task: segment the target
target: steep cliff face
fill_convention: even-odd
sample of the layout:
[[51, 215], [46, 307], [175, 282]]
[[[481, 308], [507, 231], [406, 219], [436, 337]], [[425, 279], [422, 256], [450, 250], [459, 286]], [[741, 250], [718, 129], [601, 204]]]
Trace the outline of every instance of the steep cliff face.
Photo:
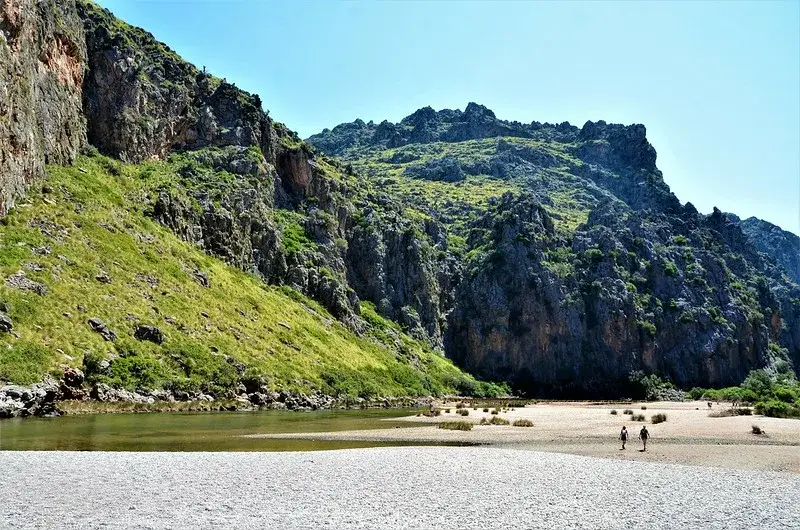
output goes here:
[[88, 140], [101, 151], [130, 162], [137, 162], [150, 158], [162, 158], [174, 150], [233, 145], [262, 147], [268, 157], [272, 155], [272, 124], [262, 109], [260, 98], [238, 89], [225, 81], [200, 71], [193, 65], [186, 62], [144, 30], [130, 26], [114, 17], [109, 11], [99, 8], [88, 0], [78, 0], [78, 12], [85, 26], [89, 71], [85, 82], [84, 105], [88, 122]]
[[46, 163], [65, 164], [71, 163], [86, 140], [86, 127], [81, 105], [82, 89], [86, 60], [86, 48], [82, 23], [75, 10], [74, 1], [4, 0], [0, 6], [0, 215], [4, 215], [35, 181], [42, 176]]
[[588, 122], [580, 129], [564, 123], [558, 125], [501, 121], [487, 108], [471, 103], [465, 111], [421, 109], [397, 124], [354, 121], [310, 137], [311, 144], [340, 157], [417, 213], [445, 226], [443, 251], [454, 264], [437, 312], [447, 318], [442, 326], [445, 352], [465, 368], [486, 377], [512, 382], [519, 389], [545, 395], [620, 396], [631, 390], [630, 374], [639, 372], [659, 374], [684, 387], [729, 385], [740, 382], [750, 370], [785, 360], [800, 362], [798, 302], [800, 289], [772, 259], [760, 253], [740, 225], [718, 210], [704, 217], [690, 204], [682, 206], [664, 181], [644, 127]]

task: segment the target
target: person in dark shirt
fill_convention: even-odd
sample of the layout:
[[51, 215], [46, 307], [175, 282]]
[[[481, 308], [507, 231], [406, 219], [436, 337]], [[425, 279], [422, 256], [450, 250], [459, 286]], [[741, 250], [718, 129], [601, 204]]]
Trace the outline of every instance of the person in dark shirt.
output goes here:
[[641, 451], [646, 451], [646, 448], [647, 442], [649, 438], [649, 433], [646, 427], [647, 426], [643, 426], [640, 432], [639, 437], [642, 441], [643, 445], [643, 450]]
[[619, 437], [622, 443], [622, 450], [624, 450], [628, 437], [628, 432], [625, 426], [623, 426]]

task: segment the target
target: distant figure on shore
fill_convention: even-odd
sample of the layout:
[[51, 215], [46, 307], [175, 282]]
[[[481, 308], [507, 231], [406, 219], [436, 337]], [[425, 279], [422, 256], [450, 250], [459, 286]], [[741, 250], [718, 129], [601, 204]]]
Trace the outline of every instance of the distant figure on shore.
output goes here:
[[628, 432], [625, 426], [623, 426], [621, 431], [620, 434], [620, 439], [622, 443], [622, 450], [624, 450], [628, 437]]
[[646, 451], [646, 447], [649, 436], [649, 433], [646, 427], [647, 426], [643, 426], [638, 437], [642, 440], [643, 446], [642, 452]]

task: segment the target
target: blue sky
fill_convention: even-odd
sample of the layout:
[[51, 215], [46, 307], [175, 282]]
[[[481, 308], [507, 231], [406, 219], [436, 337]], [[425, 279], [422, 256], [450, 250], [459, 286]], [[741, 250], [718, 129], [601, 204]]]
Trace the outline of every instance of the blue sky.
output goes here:
[[259, 93], [271, 115], [305, 136], [353, 119], [397, 121], [422, 106], [463, 109], [469, 101], [481, 102], [505, 120], [583, 123], [588, 119], [645, 124], [667, 183], [683, 202], [690, 201], [704, 213], [716, 206], [744, 217], [755, 215], [800, 235], [800, 1], [642, 3], [397, 1], [393, 2], [295, 1], [159, 1], [103, 0], [99, 2], [127, 22], [144, 27], [187, 59], [249, 91]]

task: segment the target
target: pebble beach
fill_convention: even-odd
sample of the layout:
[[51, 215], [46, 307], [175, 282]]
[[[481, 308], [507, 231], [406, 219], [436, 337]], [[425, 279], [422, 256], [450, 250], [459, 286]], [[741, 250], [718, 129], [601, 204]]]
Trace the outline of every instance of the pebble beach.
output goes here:
[[0, 482], [0, 527], [8, 529], [161, 528], [404, 529], [452, 529], [563, 528], [575, 529], [760, 528], [795, 528], [800, 526], [800, 505], [796, 501], [800, 478], [797, 474], [619, 461], [572, 455], [489, 447], [396, 447], [317, 452], [277, 453], [133, 453], [87, 452], [2, 452], [3, 478]]

